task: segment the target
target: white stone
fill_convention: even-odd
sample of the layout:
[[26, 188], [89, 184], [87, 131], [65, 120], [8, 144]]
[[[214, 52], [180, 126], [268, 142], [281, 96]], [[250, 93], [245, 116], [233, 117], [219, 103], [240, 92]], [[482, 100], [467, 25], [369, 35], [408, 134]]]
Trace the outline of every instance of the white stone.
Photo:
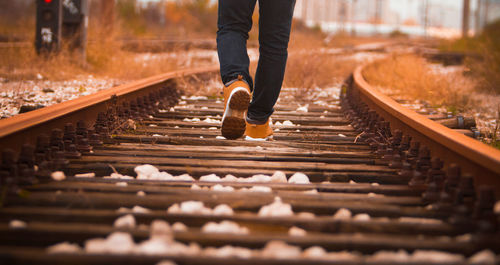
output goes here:
[[124, 228], [131, 229], [135, 228], [136, 224], [136, 222], [134, 216], [130, 214], [127, 214], [127, 215], [120, 217], [117, 219], [115, 221], [113, 226], [116, 228]]
[[134, 172], [135, 171], [137, 175], [137, 179], [149, 179], [151, 175], [155, 174], [159, 174], [159, 172], [158, 168], [148, 164], [143, 165], [139, 166], [138, 166], [134, 168]]
[[426, 250], [417, 250], [412, 253], [411, 260], [414, 262], [430, 262], [437, 263], [435, 262], [446, 263], [459, 263], [463, 262], [464, 258], [464, 256], [463, 255], [444, 252], [440, 251]]
[[286, 243], [282, 241], [278, 241], [274, 240], [267, 243], [261, 253], [262, 257], [266, 258], [283, 259], [294, 259], [300, 257], [302, 252], [300, 247], [289, 245]]
[[217, 184], [213, 186], [212, 185], [211, 190], [215, 191], [224, 192], [233, 192], [234, 190], [234, 188], [230, 186], [224, 186], [220, 184]]
[[310, 182], [308, 176], [300, 172], [297, 172], [291, 176], [288, 180], [288, 183], [303, 184], [309, 184]]
[[282, 123], [284, 127], [285, 126], [294, 126], [294, 124], [289, 120], [287, 120]]
[[177, 265], [176, 263], [168, 260], [163, 260], [159, 262], [155, 265]]
[[303, 218], [309, 219], [313, 219], [315, 218], [315, 214], [314, 213], [306, 212], [299, 212], [297, 215], [298, 217]]
[[294, 226], [289, 229], [288, 234], [290, 236], [305, 236], [307, 235], [307, 231], [298, 227], [297, 227]]
[[76, 243], [72, 244], [68, 242], [63, 242], [48, 247], [46, 251], [50, 254], [55, 254], [64, 253], [68, 254], [73, 253], [78, 253], [82, 251], [82, 248], [77, 244]]
[[240, 178], [239, 181], [244, 182], [252, 183], [255, 182], [269, 182], [271, 181], [271, 177], [267, 175], [261, 174], [256, 174], [251, 177], [247, 178]]
[[104, 178], [119, 179], [133, 179], [133, 177], [124, 175], [117, 173], [113, 173], [109, 176], [105, 176]]
[[347, 220], [351, 219], [352, 214], [348, 209], [344, 208], [339, 208], [335, 214], [334, 213], [333, 219], [336, 220]]
[[234, 213], [233, 209], [229, 206], [225, 204], [221, 204], [219, 205], [218, 205], [213, 209], [212, 214], [217, 216], [222, 215], [232, 216]]
[[176, 232], [184, 232], [188, 230], [187, 226], [180, 222], [175, 222], [172, 226], [172, 230], [174, 230]]
[[175, 179], [173, 180], [180, 181], [189, 181], [191, 182], [195, 180], [193, 177], [186, 173], [178, 176], [172, 177]]
[[180, 209], [182, 213], [193, 214], [211, 214], [211, 209], [205, 207], [202, 201], [187, 201], [186, 202], [182, 202], [180, 205]]
[[249, 189], [243, 191], [252, 192], [259, 192], [268, 193], [272, 192], [272, 188], [265, 186], [253, 186]]
[[27, 227], [27, 223], [23, 221], [19, 220], [11, 220], [9, 223], [9, 228], [12, 229], [23, 229]]
[[261, 217], [270, 217], [289, 216], [293, 216], [294, 213], [293, 213], [291, 205], [282, 202], [280, 197], [275, 197], [274, 202], [268, 205], [262, 206], [258, 214]]
[[500, 215], [500, 200], [496, 202], [494, 206], [494, 212], [496, 215]]
[[199, 180], [201, 181], [212, 182], [217, 182], [221, 181], [220, 177], [214, 174], [211, 174], [207, 175], [201, 176]]
[[360, 260], [360, 258], [358, 255], [351, 253], [347, 251], [342, 251], [338, 252], [328, 252], [325, 258], [327, 260], [332, 260], [337, 262], [341, 261], [348, 262], [352, 262]]
[[150, 228], [150, 238], [154, 238], [156, 237], [168, 240], [172, 240], [172, 229], [168, 223], [166, 221], [158, 219], [156, 219], [152, 221]]
[[405, 250], [391, 251], [381, 250], [368, 257], [367, 258], [368, 261], [375, 262], [408, 262], [410, 258], [410, 256]]
[[74, 177], [77, 178], [93, 178], [97, 175], [96, 174], [92, 172], [93, 173], [87, 173], [75, 174]]
[[353, 218], [354, 221], [368, 221], [370, 220], [370, 216], [369, 215], [365, 213], [360, 213], [362, 214], [356, 214]]
[[230, 174], [227, 174], [223, 179], [222, 177], [221, 181], [226, 182], [234, 182], [239, 181], [237, 180], [239, 179], [234, 176]]
[[190, 189], [195, 190], [201, 190], [202, 189], [199, 185], [195, 184], [192, 184]]
[[181, 213], [181, 210], [179, 204], [175, 203], [172, 205], [167, 209], [167, 213], [173, 214], [177, 214]]
[[487, 249], [479, 252], [478, 252], [469, 258], [469, 263], [475, 265], [491, 265], [495, 264], [495, 253], [488, 249]]
[[318, 194], [318, 193], [317, 189], [313, 189], [309, 190], [303, 191], [304, 194]]
[[252, 257], [253, 253], [251, 249], [240, 247], [236, 247], [228, 245], [220, 248], [216, 248], [210, 247], [206, 248], [203, 252], [205, 255], [215, 257], [221, 258], [236, 257], [242, 259], [248, 259]]
[[462, 234], [464, 235], [459, 235], [455, 237], [455, 240], [459, 242], [468, 242], [472, 240], [472, 235], [470, 234]]
[[170, 248], [171, 246], [170, 242], [161, 238], [151, 238], [149, 239], [144, 241], [137, 245], [136, 249], [134, 250], [137, 254], [150, 255], [165, 255], [170, 254], [171, 250]]
[[151, 211], [151, 210], [137, 205], [133, 207], [132, 210], [133, 213], [140, 213], [144, 214], [152, 212]]
[[220, 123], [220, 121], [216, 119], [207, 118], [203, 120], [203, 122], [210, 123]]
[[305, 106], [300, 106], [295, 110], [298, 112], [307, 113], [308, 111], [308, 106], [310, 105], [306, 104]]
[[61, 181], [66, 179], [66, 177], [64, 173], [65, 172], [60, 171], [56, 171], [51, 173], [51, 178], [56, 181]]
[[442, 220], [436, 219], [427, 218], [409, 217], [401, 217], [397, 219], [399, 220], [398, 221], [403, 223], [422, 224], [442, 224], [443, 222]]
[[138, 191], [136, 195], [140, 197], [142, 197], [146, 196], [146, 193], [143, 191]]
[[115, 232], [111, 234], [105, 239], [101, 238], [90, 239], [85, 242], [85, 252], [90, 253], [103, 253], [124, 254], [131, 253], [135, 246], [132, 236], [128, 233], [120, 232]]
[[219, 223], [211, 222], [206, 223], [202, 228], [202, 232], [207, 233], [230, 233], [242, 235], [248, 234], [249, 232], [248, 228], [241, 226], [240, 227], [237, 223], [230, 221], [225, 220]]
[[121, 187], [127, 187], [128, 185], [128, 183], [126, 182], [116, 182], [115, 185]]
[[303, 254], [303, 257], [311, 259], [320, 259], [324, 258], [327, 253], [322, 247], [318, 246], [313, 246], [304, 250]]
[[287, 183], [287, 181], [286, 174], [282, 171], [275, 171], [273, 175], [271, 177], [271, 182], [276, 183]]
[[216, 136], [216, 140], [217, 139], [225, 140], [226, 138], [223, 136]]

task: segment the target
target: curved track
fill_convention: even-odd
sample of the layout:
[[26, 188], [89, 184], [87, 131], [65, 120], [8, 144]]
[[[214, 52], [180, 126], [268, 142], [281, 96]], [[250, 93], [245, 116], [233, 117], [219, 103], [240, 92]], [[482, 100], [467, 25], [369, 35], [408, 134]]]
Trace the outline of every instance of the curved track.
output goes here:
[[[456, 136], [398, 107], [395, 103], [379, 94], [363, 81], [360, 67], [345, 84], [345, 92], [339, 97], [335, 91], [309, 105], [307, 112], [298, 112], [294, 98], [300, 95], [300, 91], [285, 89], [274, 115], [274, 122], [291, 122], [275, 131], [275, 140], [270, 142], [229, 141], [217, 138], [222, 105], [218, 99], [198, 98], [181, 98], [176, 84], [186, 82], [201, 85], [218, 69], [210, 68], [170, 73], [0, 121], [1, 144], [21, 151], [3, 151], [0, 172], [3, 193], [0, 214], [0, 261], [7, 264], [155, 264], [161, 260], [172, 260], [179, 264], [398, 264], [427, 264], [438, 255], [437, 263], [469, 264], [469, 257], [485, 249], [500, 253], [498, 217], [493, 211], [498, 175], [498, 155], [487, 148], [463, 152], [468, 144], [458, 149], [459, 141], [445, 140]], [[163, 174], [163, 180], [139, 178], [103, 178], [115, 172], [136, 177], [135, 166], [149, 163], [173, 175], [189, 174], [194, 180], [173, 179]], [[219, 222], [230, 220], [247, 229], [243, 234], [208, 233], [202, 228], [210, 222]], [[184, 212], [174, 207], [187, 201], [199, 201], [212, 210], [221, 203], [231, 207], [233, 214], [219, 215], [210, 210]], [[109, 247], [93, 248], [88, 239], [105, 238], [118, 230], [134, 238], [130, 243], [126, 235]], [[69, 253], [49, 253], [48, 247], [64, 241], [78, 244], [80, 250]], [[152, 223], [156, 218], [170, 223], [181, 222], [188, 228], [171, 231]], [[289, 180], [269, 182], [267, 177], [258, 174], [272, 175], [278, 170], [283, 171]], [[295, 172], [305, 173], [311, 183], [290, 183]], [[54, 181], [48, 176], [54, 170], [63, 170], [68, 177], [63, 181]], [[119, 218], [132, 213], [134, 224], [116, 227]], [[271, 211], [275, 216], [266, 215], [262, 207], [274, 203], [282, 207]], [[230, 174], [237, 177], [224, 181], [205, 176], [213, 173], [221, 177]], [[472, 176], [476, 167], [492, 175]], [[119, 207], [147, 207], [130, 212]], [[443, 156], [433, 157], [443, 148], [450, 149]], [[89, 171], [97, 175], [92, 178], [78, 176]], [[243, 247], [237, 250], [222, 247], [228, 245]], [[453, 152], [466, 158], [457, 161]], [[259, 192], [243, 191], [255, 187]], [[131, 244], [120, 247], [124, 241]], [[37, 135], [42, 132], [51, 136]]]

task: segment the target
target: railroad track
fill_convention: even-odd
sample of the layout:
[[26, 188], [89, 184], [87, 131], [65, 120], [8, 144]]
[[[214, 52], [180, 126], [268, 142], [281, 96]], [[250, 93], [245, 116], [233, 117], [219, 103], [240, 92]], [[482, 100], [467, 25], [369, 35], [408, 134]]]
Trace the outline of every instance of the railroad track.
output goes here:
[[[276, 129], [274, 141], [262, 142], [219, 139], [219, 124], [222, 108], [220, 100], [200, 97], [180, 97], [179, 84], [190, 83], [201, 86], [216, 74], [217, 68], [206, 68], [165, 74], [68, 102], [0, 121], [2, 148], [12, 148], [3, 151], [0, 174], [3, 192], [0, 213], [0, 263], [11, 264], [155, 264], [165, 259], [181, 264], [389, 264], [427, 264], [431, 263], [466, 264], [483, 261], [489, 264], [497, 262], [500, 251], [499, 216], [494, 210], [500, 166], [498, 153], [489, 149], [473, 149], [465, 136], [447, 135], [451, 130], [442, 127], [429, 129], [417, 121], [408, 119], [406, 111], [393, 110], [393, 102], [377, 94], [363, 81], [360, 68], [347, 80], [342, 93], [328, 94], [308, 106], [307, 111], [298, 112], [294, 97], [299, 92], [285, 89], [273, 117]], [[444, 134], [424, 134], [432, 129]], [[62, 169], [66, 178], [53, 172]], [[459, 140], [441, 140], [446, 136]]]

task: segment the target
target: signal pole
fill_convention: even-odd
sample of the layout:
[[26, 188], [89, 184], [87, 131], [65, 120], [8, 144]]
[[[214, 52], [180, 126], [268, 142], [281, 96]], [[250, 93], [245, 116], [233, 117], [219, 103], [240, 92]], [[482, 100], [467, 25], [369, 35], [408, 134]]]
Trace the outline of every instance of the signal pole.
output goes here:
[[478, 36], [481, 30], [481, 14], [482, 2], [481, 0], [477, 0], [477, 2], [475, 14], [475, 35]]
[[59, 0], [37, 0], [36, 3], [37, 8], [36, 19], [36, 26], [35, 47], [38, 54], [43, 53], [51, 53], [59, 51], [61, 46], [62, 18], [62, 2]]
[[469, 25], [469, 20], [470, 4], [470, 0], [464, 0], [463, 3], [463, 8], [462, 27], [462, 37], [464, 37], [464, 38], [468, 37]]
[[306, 0], [302, 0], [302, 20], [304, 23], [305, 25], [307, 18], [307, 5], [308, 1]]
[[381, 20], [382, 20], [381, 16], [382, 10], [382, 0], [376, 0], [375, 15], [375, 30], [377, 34], [378, 32], [378, 24], [381, 24]]
[[424, 22], [424, 37], [427, 38], [428, 19], [428, 0], [424, 0], [424, 20], [423, 18]]
[[352, 0], [351, 3], [351, 19], [350, 17], [351, 25], [351, 35], [354, 36], [356, 35], [355, 26], [355, 18], [354, 20], [355, 14], [355, 8], [357, 0]]

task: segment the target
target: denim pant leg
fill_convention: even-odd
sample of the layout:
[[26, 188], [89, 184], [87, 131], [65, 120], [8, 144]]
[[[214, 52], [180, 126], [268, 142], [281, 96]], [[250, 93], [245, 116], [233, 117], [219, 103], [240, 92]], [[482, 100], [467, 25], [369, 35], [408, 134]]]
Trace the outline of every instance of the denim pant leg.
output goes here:
[[252, 120], [261, 121], [266, 121], [273, 112], [273, 108], [278, 98], [281, 88], [285, 72], [285, 68], [288, 55], [287, 51], [295, 2], [295, 0], [259, 0], [259, 11], [260, 15], [259, 22], [259, 33], [260, 55], [255, 80], [255, 84], [253, 94], [253, 98], [248, 110], [248, 118]]
[[220, 70], [222, 81], [225, 84], [230, 81], [237, 78], [238, 75], [242, 75], [252, 90], [253, 86], [252, 78], [249, 73], [249, 58], [247, 52], [247, 45], [248, 33], [251, 29], [252, 25], [252, 16], [256, 4], [256, 0], [219, 0], [218, 5], [218, 16], [217, 47], [220, 65]]

